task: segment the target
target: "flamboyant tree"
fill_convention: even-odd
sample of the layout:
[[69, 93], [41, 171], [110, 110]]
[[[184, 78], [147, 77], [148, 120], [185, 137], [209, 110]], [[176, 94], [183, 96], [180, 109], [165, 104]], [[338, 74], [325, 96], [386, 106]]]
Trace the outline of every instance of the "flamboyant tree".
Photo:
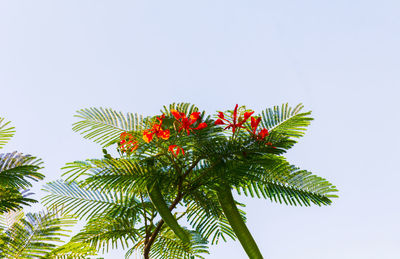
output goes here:
[[[62, 242], [62, 239], [68, 236], [68, 228], [77, 222], [72, 217], [58, 211], [44, 211], [36, 213], [24, 213], [23, 206], [30, 206], [38, 201], [29, 197], [33, 194], [29, 190], [33, 182], [44, 179], [44, 175], [39, 172], [42, 162], [41, 160], [30, 155], [25, 155], [18, 152], [0, 153], [0, 258], [59, 258], [65, 254], [69, 255], [72, 252], [65, 253], [59, 252], [58, 254], [54, 253], [57, 242]], [[2, 118], [0, 118], [0, 149], [7, 143], [14, 134], [14, 128]], [[82, 256], [95, 254], [95, 250], [87, 246], [86, 250], [81, 249], [72, 255]]]
[[[124, 114], [108, 109], [85, 109], [78, 111], [78, 120], [73, 129], [103, 146], [104, 158], [71, 162], [65, 167], [67, 180], [49, 183], [45, 189], [50, 193], [44, 200], [48, 206], [63, 206], [66, 211], [87, 220], [86, 226], [69, 242], [71, 247], [81, 244], [90, 244], [100, 250], [120, 246], [129, 249], [126, 256], [140, 251], [145, 258], [185, 258], [200, 257], [207, 252], [208, 243], [217, 244], [220, 239], [237, 238], [250, 258], [262, 258], [262, 254], [245, 223], [244, 213], [239, 207], [244, 206], [233, 199], [232, 191], [241, 194], [266, 198], [272, 201], [294, 205], [329, 205], [337, 190], [333, 185], [324, 179], [291, 165], [282, 155], [296, 143], [296, 138], [301, 137], [312, 119], [309, 112], [301, 112], [302, 104], [292, 108], [286, 105], [265, 110], [255, 117], [254, 111], [236, 105], [234, 109], [208, 116], [193, 105], [182, 103], [164, 107], [160, 115], [144, 118], [136, 114]], [[108, 147], [116, 147], [117, 157], [104, 149]]]

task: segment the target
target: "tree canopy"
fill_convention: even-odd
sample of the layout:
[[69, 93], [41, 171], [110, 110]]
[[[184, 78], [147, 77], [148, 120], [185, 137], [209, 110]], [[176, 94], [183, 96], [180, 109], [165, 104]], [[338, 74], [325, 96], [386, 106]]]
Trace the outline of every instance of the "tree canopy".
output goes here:
[[49, 193], [43, 201], [50, 208], [63, 207], [65, 211], [87, 221], [86, 225], [65, 247], [74, 247], [84, 244], [95, 247], [99, 251], [106, 251], [110, 248], [120, 247], [127, 249], [126, 257], [141, 252], [145, 258], [203, 258], [208, 252], [208, 245], [216, 243], [227, 238], [238, 239], [250, 258], [262, 258], [261, 252], [246, 226], [245, 221], [244, 205], [237, 202], [231, 192], [295, 206], [330, 205], [337, 192], [336, 187], [324, 179], [290, 164], [283, 156], [305, 132], [312, 119], [309, 112], [303, 112], [301, 104], [291, 108], [287, 104], [266, 109], [256, 116], [252, 110], [236, 105], [233, 110], [221, 111], [212, 116], [188, 103], [175, 103], [164, 107], [158, 115], [147, 117], [131, 113], [124, 114], [111, 109], [95, 108], [81, 109], [76, 116], [80, 120], [74, 124], [73, 129], [101, 146], [105, 157], [68, 163], [64, 168], [66, 179], [49, 183], [44, 189]]

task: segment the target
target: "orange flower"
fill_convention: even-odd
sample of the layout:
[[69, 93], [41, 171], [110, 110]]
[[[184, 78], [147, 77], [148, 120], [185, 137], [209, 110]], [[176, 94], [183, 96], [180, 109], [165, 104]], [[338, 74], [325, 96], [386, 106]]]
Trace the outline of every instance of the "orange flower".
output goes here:
[[130, 133], [124, 132], [120, 135], [119, 149], [120, 149], [122, 153], [130, 153], [137, 149], [138, 147], [138, 142]]
[[242, 119], [242, 117], [240, 117], [238, 118], [237, 114], [238, 104], [236, 104], [236, 105], [233, 112], [233, 120], [231, 123], [229, 120], [225, 119], [224, 113], [223, 112], [219, 112], [218, 115], [219, 119], [215, 121], [215, 125], [228, 125], [224, 128], [227, 129], [232, 128], [232, 132], [235, 133], [236, 129], [239, 128], [244, 128], [243, 124], [247, 121], [254, 112], [254, 111], [245, 112]]
[[159, 124], [155, 123], [153, 124], [151, 129], [148, 129], [144, 130], [143, 135], [143, 140], [148, 143], [152, 141], [154, 134], [159, 138], [165, 139], [165, 140], [169, 139], [170, 135], [170, 131], [169, 129], [163, 130], [162, 127], [161, 128], [163, 120], [165, 117], [164, 113], [162, 116], [157, 117], [157, 120], [159, 120]]
[[144, 130], [143, 135], [143, 140], [148, 143], [152, 141], [154, 133], [150, 130]]
[[181, 151], [182, 155], [186, 154], [185, 153], [182, 147], [181, 147], [177, 145], [170, 145], [168, 149], [168, 151], [169, 151], [176, 157], [178, 156]]
[[205, 122], [201, 123], [195, 128], [191, 128], [191, 124], [192, 126], [200, 117], [200, 112], [194, 112], [190, 114], [189, 118], [187, 118], [185, 113], [178, 112], [177, 110], [173, 109], [172, 108], [171, 113], [180, 124], [180, 128], [178, 129], [179, 133], [181, 130], [186, 130], [188, 136], [189, 134], [190, 136], [190, 131], [203, 129], [208, 126], [207, 125]]

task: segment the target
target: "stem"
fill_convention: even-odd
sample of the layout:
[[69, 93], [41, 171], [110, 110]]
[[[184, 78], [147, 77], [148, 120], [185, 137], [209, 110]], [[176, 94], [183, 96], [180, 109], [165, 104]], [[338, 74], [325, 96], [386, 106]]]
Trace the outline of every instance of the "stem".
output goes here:
[[152, 189], [148, 188], [148, 190], [149, 196], [153, 204], [159, 213], [161, 217], [176, 235], [178, 237], [185, 243], [189, 243], [190, 239], [186, 232], [178, 223], [176, 219], [172, 214], [170, 210], [167, 206], [165, 202], [157, 184], [155, 184]]
[[149, 259], [149, 254], [151, 246], [154, 242], [156, 237], [161, 229], [162, 226], [164, 222], [163, 220], [160, 220], [156, 228], [153, 233], [148, 242], [145, 246], [143, 252], [144, 257], [145, 259]]
[[[147, 223], [147, 215], [145, 206], [143, 206], [143, 214], [145, 226], [145, 245], [148, 241], [149, 235], [149, 229]], [[142, 192], [141, 194], [140, 192], [140, 196], [142, 205], [144, 204]]]
[[[152, 234], [149, 240], [145, 245], [143, 253], [145, 259], [149, 259], [149, 255], [150, 249], [155, 240], [163, 225], [164, 224], [164, 220], [162, 218], [158, 223], [156, 228]], [[174, 201], [170, 206], [168, 209], [170, 210], [168, 211], [172, 211], [180, 201], [181, 200], [183, 196], [180, 194], [178, 194], [178, 195]]]
[[248, 256], [252, 259], [262, 259], [263, 257], [256, 243], [247, 227], [244, 222], [237, 208], [231, 192], [231, 189], [229, 185], [224, 185], [219, 189], [217, 193], [219, 201], [224, 213], [230, 224], [237, 237]]
[[[145, 243], [143, 254], [145, 259], [149, 259], [150, 249], [160, 231], [161, 231], [163, 225], [166, 218], [172, 218], [172, 225], [176, 224], [178, 226], [179, 232], [183, 232], [185, 238], [190, 242], [189, 238], [184, 230], [180, 227], [175, 218], [171, 213], [171, 212], [179, 203], [183, 197], [183, 193], [179, 190], [182, 188], [182, 183], [183, 181], [199, 162], [201, 160], [200, 158], [194, 162], [190, 167], [182, 176], [179, 182], [178, 187], [179, 191], [177, 196], [171, 205], [167, 209], [166, 205], [158, 186], [154, 186], [150, 191], [148, 191], [150, 198], [153, 204], [156, 208], [162, 218], [158, 223], [154, 231], [149, 238]], [[167, 224], [174, 232], [178, 237], [182, 239], [168, 223]], [[152, 223], [155, 215], [152, 215], [151, 221]], [[149, 230], [154, 225], [151, 223]], [[164, 214], [160, 214], [162, 210]], [[147, 189], [150, 190], [150, 188]]]

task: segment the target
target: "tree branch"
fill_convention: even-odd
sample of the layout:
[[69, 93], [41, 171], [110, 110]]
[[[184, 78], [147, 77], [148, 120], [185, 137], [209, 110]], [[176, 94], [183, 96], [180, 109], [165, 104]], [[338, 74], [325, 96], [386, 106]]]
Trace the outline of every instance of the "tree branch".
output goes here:
[[[164, 223], [164, 220], [161, 219], [157, 224], [157, 225], [154, 231], [150, 237], [144, 248], [143, 254], [145, 259], [149, 259], [149, 255], [150, 249], [160, 231]], [[178, 194], [173, 203], [169, 206], [169, 210], [172, 211], [181, 200], [183, 197], [182, 193], [178, 193]]]

